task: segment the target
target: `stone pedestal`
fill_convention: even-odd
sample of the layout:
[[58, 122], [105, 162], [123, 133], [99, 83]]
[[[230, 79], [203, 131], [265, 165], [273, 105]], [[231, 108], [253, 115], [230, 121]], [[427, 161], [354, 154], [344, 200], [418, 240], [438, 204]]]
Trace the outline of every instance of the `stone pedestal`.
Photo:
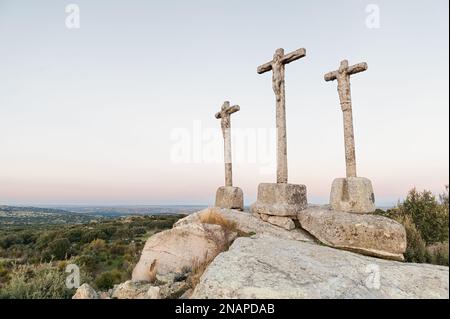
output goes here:
[[232, 209], [243, 210], [244, 203], [243, 198], [243, 193], [242, 189], [238, 187], [228, 186], [219, 187], [216, 193], [216, 198], [215, 205], [216, 207]]
[[333, 181], [331, 189], [330, 200], [330, 205], [333, 210], [355, 213], [371, 213], [376, 210], [373, 190], [371, 182], [369, 179], [361, 177], [349, 177], [347, 178], [338, 178]]
[[304, 185], [277, 183], [261, 183], [258, 187], [257, 203], [251, 204], [250, 211], [255, 214], [262, 214], [274, 216], [291, 217], [295, 217], [297, 213], [307, 207], [307, 199], [306, 186]]

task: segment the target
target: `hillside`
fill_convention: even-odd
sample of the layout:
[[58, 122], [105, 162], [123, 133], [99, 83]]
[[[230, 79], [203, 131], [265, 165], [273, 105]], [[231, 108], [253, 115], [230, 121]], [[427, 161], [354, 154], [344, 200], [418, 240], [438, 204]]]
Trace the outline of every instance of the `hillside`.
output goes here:
[[1, 206], [0, 207], [0, 226], [39, 225], [64, 224], [78, 224], [87, 223], [101, 218], [102, 217], [91, 214], [84, 214], [72, 212], [60, 209], [47, 208], [31, 207]]

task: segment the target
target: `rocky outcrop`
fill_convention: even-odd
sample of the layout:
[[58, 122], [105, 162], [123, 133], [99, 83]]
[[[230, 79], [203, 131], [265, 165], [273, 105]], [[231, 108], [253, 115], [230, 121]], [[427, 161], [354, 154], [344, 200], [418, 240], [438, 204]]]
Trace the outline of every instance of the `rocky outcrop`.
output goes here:
[[157, 279], [168, 282], [173, 280], [169, 277], [189, 271], [196, 263], [202, 263], [209, 259], [214, 257], [226, 246], [235, 239], [236, 234], [232, 234], [223, 229], [220, 225], [195, 223], [190, 223], [173, 228], [156, 234], [148, 239], [142, 252], [140, 260], [133, 271], [132, 278], [133, 281], [144, 281], [151, 282]]
[[190, 298], [449, 298], [449, 267], [420, 264], [411, 264], [385, 260], [364, 256], [311, 243], [287, 239], [266, 236], [258, 238], [238, 238], [228, 251], [217, 256], [204, 273]]
[[[266, 222], [250, 213], [227, 209], [209, 208], [179, 220], [172, 229], [156, 234], [148, 239], [140, 260], [133, 273], [134, 280], [116, 286], [110, 291], [97, 293], [87, 285], [81, 286], [73, 298], [163, 299], [168, 298], [449, 298], [449, 267], [404, 263], [364, 256], [351, 251], [335, 249], [321, 245], [305, 230], [298, 228], [289, 231]], [[318, 238], [329, 245], [341, 242], [331, 238], [343, 238], [358, 247], [357, 242], [368, 240], [363, 246], [383, 248], [388, 251], [395, 251], [387, 243], [398, 237], [397, 225], [373, 215], [355, 215], [347, 216], [323, 207], [309, 207], [299, 219], [302, 225]], [[361, 221], [353, 222], [346, 219], [364, 217], [375, 218], [366, 225]], [[210, 253], [215, 257], [209, 265], [205, 257]], [[344, 230], [332, 228], [339, 223], [345, 225]], [[206, 262], [202, 265], [194, 261], [197, 257]], [[377, 227], [384, 228], [384, 232], [376, 233]], [[367, 253], [352, 246], [352, 251]], [[231, 244], [230, 248], [215, 256]], [[147, 278], [143, 283], [139, 278]]]
[[391, 219], [382, 216], [369, 214], [356, 214], [336, 211], [328, 208], [327, 206], [317, 206], [315, 207], [310, 207], [298, 213], [298, 219], [302, 228], [307, 231], [324, 244], [333, 247], [352, 251], [371, 256], [402, 261], [404, 253], [406, 249], [406, 233], [404, 227], [399, 223]]
[[215, 208], [208, 208], [190, 215], [182, 219], [175, 223], [174, 227], [195, 223], [201, 223], [201, 218], [202, 214], [206, 214], [212, 212], [219, 214], [224, 218], [235, 223], [237, 230], [253, 237], [268, 236], [273, 236], [273, 237], [290, 239], [302, 241], [314, 241], [313, 237], [305, 231], [297, 228], [291, 231], [287, 231], [279, 227], [273, 225], [253, 216], [247, 212], [240, 212], [235, 210]]

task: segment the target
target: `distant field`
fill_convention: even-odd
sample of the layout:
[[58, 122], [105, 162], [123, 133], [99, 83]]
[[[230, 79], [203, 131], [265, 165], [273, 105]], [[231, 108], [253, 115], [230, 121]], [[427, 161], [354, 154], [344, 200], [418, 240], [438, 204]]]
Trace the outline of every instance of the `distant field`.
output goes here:
[[134, 205], [130, 206], [60, 206], [50, 207], [48, 208], [59, 209], [70, 212], [104, 216], [114, 216], [114, 217], [126, 215], [142, 215], [177, 214], [189, 214], [203, 209], [207, 207], [206, 205]]

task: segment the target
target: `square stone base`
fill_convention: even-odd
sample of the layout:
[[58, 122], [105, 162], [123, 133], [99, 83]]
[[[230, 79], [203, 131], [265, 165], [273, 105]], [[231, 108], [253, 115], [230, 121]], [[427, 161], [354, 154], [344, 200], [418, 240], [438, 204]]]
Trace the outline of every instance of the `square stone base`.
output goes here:
[[278, 216], [296, 216], [297, 213], [307, 207], [307, 194], [305, 185], [269, 183], [261, 183], [258, 187], [257, 202], [251, 205], [250, 209], [251, 213]]
[[374, 194], [371, 182], [369, 179], [361, 177], [350, 177], [348, 178], [338, 178], [333, 181], [331, 189], [330, 200], [330, 205], [333, 210], [355, 213], [371, 213], [376, 210], [375, 203]]
[[216, 207], [232, 209], [243, 210], [244, 203], [243, 198], [243, 191], [239, 187], [225, 186], [217, 188], [215, 204]]

